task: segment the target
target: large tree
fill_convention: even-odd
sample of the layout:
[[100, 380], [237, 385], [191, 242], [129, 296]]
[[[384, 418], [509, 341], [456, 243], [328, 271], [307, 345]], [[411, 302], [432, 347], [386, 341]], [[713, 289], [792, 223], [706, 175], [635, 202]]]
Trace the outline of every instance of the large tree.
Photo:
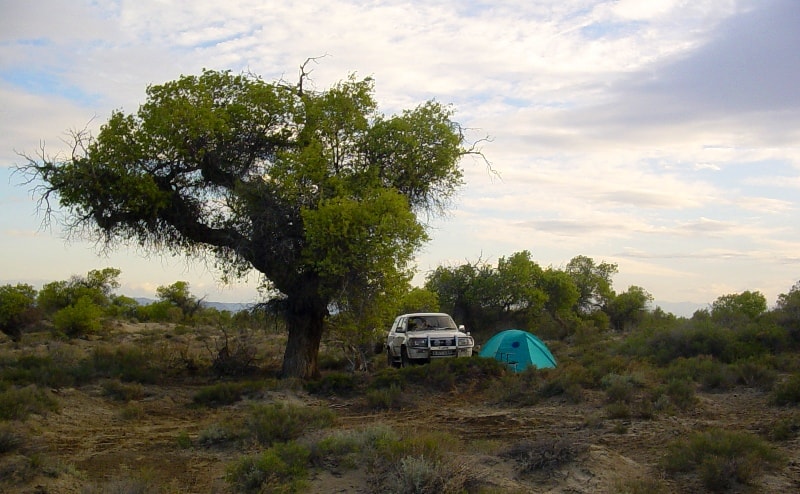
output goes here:
[[406, 276], [413, 255], [427, 238], [425, 225], [417, 216], [444, 211], [463, 178], [458, 160], [469, 150], [448, 106], [432, 101], [390, 117], [378, 113], [372, 80], [351, 77], [324, 91], [308, 90], [307, 73], [301, 68], [299, 83], [267, 82], [254, 75], [211, 71], [147, 88], [147, 100], [134, 115], [115, 111], [96, 137], [75, 131], [75, 145], [70, 157], [28, 156], [25, 168], [31, 180], [41, 184], [38, 191], [47, 213], [56, 199], [70, 227], [103, 241], [105, 246], [133, 243], [152, 251], [168, 250], [191, 255], [212, 255], [225, 278], [234, 279], [255, 268], [282, 298], [289, 334], [283, 362], [283, 376], [311, 377], [318, 374], [317, 357], [325, 318], [332, 303], [355, 290], [379, 291], [380, 284]]

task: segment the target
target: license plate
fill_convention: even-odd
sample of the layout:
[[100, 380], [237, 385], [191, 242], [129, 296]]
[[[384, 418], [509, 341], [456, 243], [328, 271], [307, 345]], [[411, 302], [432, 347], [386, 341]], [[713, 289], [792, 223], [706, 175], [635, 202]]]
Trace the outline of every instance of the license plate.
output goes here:
[[431, 356], [449, 356], [454, 355], [454, 352], [451, 350], [435, 350], [431, 351]]

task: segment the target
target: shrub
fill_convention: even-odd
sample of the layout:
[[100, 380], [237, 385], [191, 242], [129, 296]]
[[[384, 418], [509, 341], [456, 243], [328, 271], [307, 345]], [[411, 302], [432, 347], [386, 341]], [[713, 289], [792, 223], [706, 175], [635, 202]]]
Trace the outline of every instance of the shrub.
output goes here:
[[453, 494], [465, 492], [464, 487], [469, 478], [466, 465], [447, 461], [440, 459], [432, 459], [421, 456], [406, 456], [398, 462], [393, 472], [388, 476], [383, 491], [401, 494], [432, 493]]
[[11, 386], [4, 389], [0, 388], [0, 420], [23, 420], [32, 413], [43, 414], [49, 411], [58, 411], [58, 403], [50, 394], [34, 385], [21, 388]]
[[784, 461], [781, 455], [771, 448], [769, 444], [757, 437], [747, 433], [717, 429], [694, 433], [687, 438], [675, 441], [668, 445], [666, 455], [663, 460], [663, 466], [668, 473], [680, 473], [696, 471], [700, 476], [705, 487], [712, 491], [718, 492], [730, 489], [736, 484], [749, 484], [765, 470], [777, 467]]
[[156, 366], [152, 354], [145, 349], [130, 345], [125, 345], [113, 349], [109, 347], [96, 347], [89, 358], [83, 360], [75, 371], [78, 381], [87, 382], [97, 377], [114, 378], [127, 382], [138, 382], [144, 384], [156, 384], [164, 372]]
[[378, 457], [376, 449], [383, 445], [399, 442], [399, 436], [389, 427], [382, 424], [377, 424], [360, 429], [344, 431], [340, 430], [335, 431], [318, 442], [313, 446], [311, 460], [316, 466], [331, 465], [336, 467], [353, 468], [375, 461]]
[[307, 448], [294, 442], [287, 443], [277, 443], [261, 454], [256, 456], [247, 456], [236, 461], [228, 467], [226, 475], [227, 481], [236, 487], [237, 492], [252, 493], [268, 492], [277, 493], [289, 493], [302, 492], [307, 486], [305, 479], [308, 474], [308, 462], [310, 453]]
[[519, 464], [522, 472], [529, 473], [534, 471], [555, 469], [571, 462], [586, 450], [585, 446], [563, 438], [546, 438], [534, 442], [524, 441], [514, 444], [500, 455], [516, 460]]
[[309, 392], [314, 394], [330, 396], [334, 395], [339, 396], [350, 396], [358, 389], [358, 380], [355, 374], [338, 371], [327, 374], [318, 380], [310, 381], [306, 384], [306, 388]]
[[59, 310], [53, 315], [53, 324], [56, 329], [71, 337], [74, 337], [97, 333], [101, 327], [101, 319], [103, 315], [103, 309], [92, 301], [90, 297], [84, 296], [76, 301], [74, 305], [70, 305]]
[[23, 438], [18, 432], [18, 428], [9, 423], [0, 423], [0, 455], [15, 451], [22, 446]]
[[230, 405], [243, 399], [243, 397], [258, 391], [264, 387], [263, 383], [249, 381], [247, 382], [227, 382], [219, 383], [204, 387], [193, 396], [193, 402], [198, 405], [208, 406], [212, 407]]
[[15, 359], [10, 359], [5, 362], [0, 362], [0, 379], [10, 383], [21, 385], [35, 384], [39, 386], [56, 388], [70, 386], [73, 382], [69, 369], [58, 363], [50, 356], [41, 356], [29, 354], [23, 354]]
[[335, 417], [334, 413], [326, 408], [315, 408], [295, 404], [281, 402], [264, 405], [252, 405], [249, 415], [245, 420], [245, 427], [249, 435], [262, 445], [270, 445], [276, 442], [283, 442], [295, 439], [308, 430], [330, 427], [333, 423]]
[[778, 406], [787, 405], [795, 405], [800, 403], [800, 373], [795, 373], [788, 380], [775, 386], [771, 398], [771, 403]]
[[198, 442], [201, 446], [208, 447], [212, 447], [219, 446], [236, 441], [242, 436], [241, 427], [230, 423], [225, 422], [221, 423], [213, 423], [205, 429], [200, 432], [198, 436]]
[[401, 409], [408, 402], [400, 387], [396, 385], [392, 385], [388, 388], [384, 388], [368, 390], [365, 395], [368, 408], [380, 410], [394, 410]]
[[695, 388], [693, 384], [689, 381], [677, 379], [673, 379], [665, 385], [659, 387], [656, 391], [654, 397], [655, 405], [657, 409], [664, 410], [673, 407], [682, 410], [686, 410], [694, 406], [696, 401]]
[[115, 380], [110, 380], [102, 383], [102, 388], [105, 395], [119, 401], [128, 402], [132, 400], [138, 400], [144, 397], [144, 389], [139, 383], [125, 384]]
[[33, 323], [37, 318], [35, 307], [36, 291], [31, 285], [23, 284], [17, 284], [16, 286], [8, 285], [0, 286], [0, 331], [8, 335], [14, 341], [18, 341], [21, 337], [24, 326]]

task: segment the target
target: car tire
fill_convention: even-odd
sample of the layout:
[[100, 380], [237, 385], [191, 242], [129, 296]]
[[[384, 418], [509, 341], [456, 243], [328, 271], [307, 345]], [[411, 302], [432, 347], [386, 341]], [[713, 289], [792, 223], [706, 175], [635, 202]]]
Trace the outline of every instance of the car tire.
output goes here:
[[391, 351], [388, 347], [386, 352], [387, 356], [387, 362], [389, 367], [398, 368], [400, 367], [400, 363], [396, 362], [392, 355]]
[[401, 347], [401, 366], [403, 367], [407, 367], [411, 365], [411, 360], [408, 355], [407, 351], [405, 347]]

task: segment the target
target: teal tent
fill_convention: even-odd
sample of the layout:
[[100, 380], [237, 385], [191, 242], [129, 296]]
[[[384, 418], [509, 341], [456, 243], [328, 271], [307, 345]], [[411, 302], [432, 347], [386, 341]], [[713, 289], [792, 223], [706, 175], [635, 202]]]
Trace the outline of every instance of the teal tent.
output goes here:
[[532, 365], [538, 368], [555, 368], [557, 364], [555, 358], [544, 343], [536, 336], [528, 332], [516, 329], [508, 329], [496, 334], [484, 344], [479, 354], [481, 357], [494, 358], [499, 361], [506, 363], [518, 373]]

